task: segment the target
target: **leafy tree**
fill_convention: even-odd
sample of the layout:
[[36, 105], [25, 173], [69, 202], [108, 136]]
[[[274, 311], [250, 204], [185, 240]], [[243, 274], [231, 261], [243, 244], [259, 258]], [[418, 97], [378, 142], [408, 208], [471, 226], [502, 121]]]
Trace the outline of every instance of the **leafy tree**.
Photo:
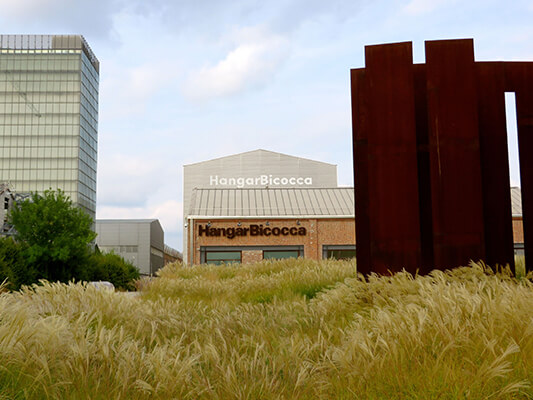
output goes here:
[[140, 275], [138, 269], [132, 264], [113, 252], [104, 254], [97, 251], [91, 256], [91, 260], [89, 270], [89, 279], [95, 281], [109, 281], [117, 288], [128, 290], [134, 290], [134, 280], [138, 279]]
[[72, 279], [86, 279], [87, 273], [86, 269], [90, 254], [90, 243], [95, 239], [96, 235], [92, 229], [93, 221], [91, 217], [79, 208], [75, 207], [70, 199], [61, 191], [46, 190], [43, 195], [32, 193], [31, 198], [16, 204], [10, 212], [10, 221], [16, 230], [15, 239], [27, 245], [24, 253], [27, 263], [37, 272], [37, 278], [42, 278], [52, 281], [59, 281], [66, 282]]
[[37, 271], [26, 263], [24, 257], [24, 253], [26, 246], [24, 243], [16, 242], [10, 237], [0, 237], [0, 281], [2, 282], [7, 279], [7, 284], [9, 289], [19, 289], [22, 284], [31, 284], [37, 280]]

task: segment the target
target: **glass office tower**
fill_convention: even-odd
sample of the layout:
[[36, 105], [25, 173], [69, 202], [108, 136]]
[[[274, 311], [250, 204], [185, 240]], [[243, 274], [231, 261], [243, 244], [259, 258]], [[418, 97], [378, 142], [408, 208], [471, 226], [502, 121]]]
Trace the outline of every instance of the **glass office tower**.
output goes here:
[[96, 206], [97, 129], [98, 105], [99, 62], [83, 37], [78, 35], [0, 35], [0, 183], [9, 183], [14, 192], [42, 192], [48, 189], [62, 189], [73, 202], [88, 212], [94, 219]]

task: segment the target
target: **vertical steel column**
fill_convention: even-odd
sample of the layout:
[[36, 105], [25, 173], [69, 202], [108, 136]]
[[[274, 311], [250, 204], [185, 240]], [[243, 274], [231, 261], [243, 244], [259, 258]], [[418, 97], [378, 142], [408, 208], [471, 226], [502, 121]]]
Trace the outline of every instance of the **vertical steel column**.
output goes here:
[[415, 101], [411, 42], [385, 45], [369, 46], [365, 47], [368, 125], [371, 130], [367, 134], [368, 146], [368, 198], [369, 218], [371, 222], [370, 241], [372, 271], [382, 274], [399, 271], [404, 268], [414, 274], [420, 266], [421, 256], [417, 160], [417, 144], [415, 114]]
[[507, 86], [516, 93], [516, 105], [520, 167], [524, 240], [526, 263], [526, 267], [529, 271], [533, 271], [533, 157], [531, 156], [533, 149], [533, 63], [519, 62], [508, 62], [505, 69]]
[[416, 126], [417, 148], [418, 174], [419, 205], [420, 211], [421, 258], [420, 273], [425, 275], [434, 269], [433, 250], [432, 206], [431, 200], [430, 165], [428, 128], [426, 70], [425, 64], [416, 64], [413, 69], [414, 77], [415, 103]]
[[426, 41], [426, 61], [431, 178], [434, 254], [435, 267], [440, 269], [465, 265], [471, 260], [485, 259], [482, 191], [475, 70], [474, 63], [473, 40]]
[[508, 150], [506, 121], [505, 102], [505, 77], [504, 62], [476, 62], [478, 101], [479, 131], [483, 200], [484, 228], [486, 256], [485, 260], [488, 265], [492, 266], [509, 264], [514, 272], [513, 230], [512, 226]]
[[369, 218], [368, 179], [368, 147], [367, 149], [368, 123], [366, 96], [368, 90], [366, 86], [365, 73], [365, 69], [355, 69], [351, 71], [351, 88], [352, 110], [354, 176], [355, 196], [356, 242], [356, 255], [357, 271], [365, 275], [371, 274], [372, 270], [370, 247], [371, 227]]

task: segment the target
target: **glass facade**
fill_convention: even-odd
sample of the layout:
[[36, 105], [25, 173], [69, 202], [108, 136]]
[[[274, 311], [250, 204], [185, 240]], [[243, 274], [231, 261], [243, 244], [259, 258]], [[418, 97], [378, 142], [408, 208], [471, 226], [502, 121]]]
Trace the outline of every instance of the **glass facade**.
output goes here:
[[41, 192], [48, 189], [61, 189], [78, 205], [87, 211], [94, 219], [96, 207], [96, 184], [99, 63], [82, 36], [52, 35], [0, 35], [0, 182], [9, 183], [15, 192]]

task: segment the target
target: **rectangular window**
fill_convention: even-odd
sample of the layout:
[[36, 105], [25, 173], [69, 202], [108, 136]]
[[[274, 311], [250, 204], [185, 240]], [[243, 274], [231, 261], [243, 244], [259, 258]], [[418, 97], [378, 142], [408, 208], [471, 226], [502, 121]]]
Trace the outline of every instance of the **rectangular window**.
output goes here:
[[276, 259], [297, 258], [301, 256], [301, 255], [299, 250], [267, 250], [263, 251], [263, 259]]
[[207, 251], [205, 254], [205, 262], [208, 264], [218, 265], [222, 264], [239, 263], [241, 262], [241, 251]]
[[322, 256], [323, 259], [329, 259], [329, 258], [341, 260], [342, 259], [351, 259], [356, 257], [356, 245], [323, 245], [323, 249]]
[[339, 260], [344, 259], [348, 259], [355, 258], [356, 254], [355, 250], [328, 250], [327, 253], [327, 258], [331, 258]]

